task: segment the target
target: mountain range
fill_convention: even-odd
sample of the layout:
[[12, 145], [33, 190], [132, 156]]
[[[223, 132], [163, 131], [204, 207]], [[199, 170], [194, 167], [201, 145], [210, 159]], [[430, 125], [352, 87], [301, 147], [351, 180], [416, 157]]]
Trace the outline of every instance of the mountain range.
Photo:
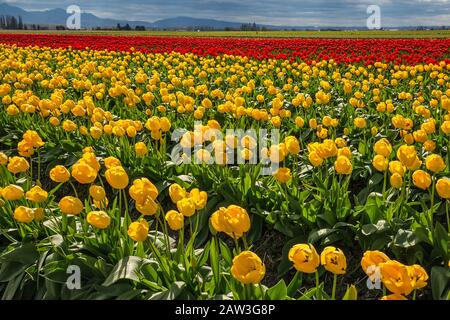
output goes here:
[[[119, 24], [123, 26], [129, 24], [132, 29], [139, 25], [149, 29], [158, 29], [197, 28], [205, 27], [215, 29], [221, 29], [228, 28], [237, 29], [241, 27], [242, 23], [217, 20], [213, 19], [202, 19], [182, 16], [171, 18], [158, 20], [154, 22], [142, 21], [135, 21], [101, 18], [91, 13], [85, 12], [81, 12], [81, 20], [82, 28], [87, 29], [99, 27], [104, 28], [114, 28]], [[21, 8], [4, 3], [0, 3], [0, 15], [21, 16], [24, 24], [56, 25], [66, 25], [66, 21], [69, 16], [64, 9], [59, 8], [42, 11], [27, 11]], [[275, 29], [284, 28], [279, 26], [265, 26], [266, 28]], [[262, 27], [262, 25], [257, 26]]]
[[[158, 20], [154, 22], [144, 21], [133, 21], [117, 19], [101, 18], [91, 13], [85, 12], [81, 12], [81, 25], [82, 29], [106, 28], [116, 28], [119, 23], [122, 27], [127, 24], [133, 29], [137, 26], [142, 26], [148, 29], [188, 29], [186, 28], [197, 29], [204, 28], [222, 30], [226, 28], [235, 29], [240, 29], [243, 24], [248, 24], [248, 22], [234, 22], [211, 19], [196, 18], [181, 16]], [[69, 16], [66, 10], [58, 8], [41, 11], [28, 11], [21, 8], [4, 3], [0, 3], [0, 16], [4, 15], [8, 15], [22, 18], [23, 23], [28, 24], [62, 26], [66, 26], [66, 21]], [[283, 26], [267, 25], [257, 24], [259, 28], [264, 28], [268, 30], [282, 30], [286, 29], [293, 30], [322, 30], [326, 29], [345, 30], [366, 30], [366, 27], [328, 27], [328, 28], [313, 26]], [[399, 27], [398, 29], [416, 29], [416, 27]]]

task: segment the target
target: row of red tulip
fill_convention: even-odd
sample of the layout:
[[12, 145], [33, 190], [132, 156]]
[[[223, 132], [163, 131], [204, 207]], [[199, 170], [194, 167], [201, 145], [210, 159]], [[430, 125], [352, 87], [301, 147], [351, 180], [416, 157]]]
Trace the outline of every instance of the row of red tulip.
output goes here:
[[377, 61], [391, 62], [399, 64], [410, 64], [434, 63], [444, 60], [450, 63], [450, 39], [310, 39], [293, 39], [267, 38], [263, 39], [247, 38], [192, 37], [125, 36], [65, 35], [25, 34], [0, 34], [0, 43], [15, 44], [22, 46], [36, 45], [57, 48], [71, 47], [77, 49], [92, 48], [90, 49], [127, 51], [133, 48], [143, 52], [168, 52], [175, 51], [183, 53], [192, 53], [200, 55], [211, 55], [228, 54], [246, 56], [259, 59], [273, 58], [278, 59], [300, 59], [307, 62], [332, 59], [340, 63], [357, 63], [372, 64]]

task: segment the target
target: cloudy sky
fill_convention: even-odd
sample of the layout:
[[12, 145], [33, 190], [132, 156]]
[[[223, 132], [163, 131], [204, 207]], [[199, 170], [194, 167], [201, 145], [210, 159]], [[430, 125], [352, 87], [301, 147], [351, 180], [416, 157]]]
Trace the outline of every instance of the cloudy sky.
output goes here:
[[431, 25], [450, 25], [450, 0], [326, 0], [183, 0], [99, 0], [54, 0], [0, 0], [27, 10], [42, 10], [56, 8], [65, 8], [69, 5], [74, 4], [80, 6], [83, 11], [90, 12], [100, 17], [131, 20], [139, 20], [152, 22], [159, 19], [180, 16], [187, 16], [199, 18], [209, 18], [240, 22], [255, 22], [261, 24], [302, 26], [366, 26], [366, 21], [369, 16], [366, 11], [369, 5], [378, 5], [381, 9], [381, 22], [383, 27], [396, 26]]

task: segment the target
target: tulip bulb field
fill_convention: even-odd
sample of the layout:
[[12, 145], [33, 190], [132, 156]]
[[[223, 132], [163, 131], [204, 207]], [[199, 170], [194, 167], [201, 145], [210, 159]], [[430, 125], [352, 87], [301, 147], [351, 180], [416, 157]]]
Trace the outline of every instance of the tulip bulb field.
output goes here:
[[184, 37], [0, 33], [0, 295], [1, 299], [266, 300], [450, 300], [450, 39], [336, 39]]

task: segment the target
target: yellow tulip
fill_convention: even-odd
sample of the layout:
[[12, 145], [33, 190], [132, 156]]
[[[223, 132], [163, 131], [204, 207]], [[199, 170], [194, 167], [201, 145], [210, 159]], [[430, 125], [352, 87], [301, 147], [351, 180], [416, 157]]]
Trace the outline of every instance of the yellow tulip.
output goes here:
[[404, 265], [397, 261], [393, 260], [388, 261], [380, 264], [381, 279], [383, 283], [389, 291], [395, 294], [400, 295], [407, 295], [411, 293], [414, 288], [411, 280], [412, 276], [411, 269], [409, 269]]
[[195, 214], [196, 208], [194, 200], [190, 198], [182, 198], [184, 199], [179, 200], [176, 205], [177, 205], [178, 211], [182, 213], [185, 217], [189, 217]]
[[353, 167], [351, 162], [347, 157], [343, 156], [339, 156], [335, 162], [335, 169], [338, 174], [347, 175], [351, 174]]
[[26, 193], [26, 199], [32, 202], [37, 203], [41, 203], [48, 199], [48, 193], [40, 187], [38, 186], [36, 186], [32, 188]]
[[432, 154], [428, 156], [425, 161], [426, 167], [429, 170], [435, 173], [438, 173], [442, 171], [446, 168], [446, 165], [444, 161], [440, 155], [434, 154]]
[[250, 251], [242, 251], [239, 255], [234, 257], [231, 269], [231, 273], [234, 278], [240, 282], [244, 284], [259, 284], [265, 275], [266, 269], [264, 264], [258, 256], [254, 253]]
[[412, 177], [414, 185], [419, 188], [424, 190], [428, 189], [432, 182], [431, 177], [428, 173], [422, 170], [417, 170], [413, 173]]
[[24, 223], [29, 223], [33, 221], [35, 217], [33, 209], [22, 206], [16, 208], [13, 216], [16, 221]]
[[65, 167], [61, 165], [57, 165], [57, 166], [50, 170], [50, 178], [55, 182], [59, 183], [63, 183], [67, 182], [70, 178], [71, 177], [70, 173]]
[[324, 249], [321, 254], [320, 257], [321, 264], [325, 267], [326, 270], [334, 274], [338, 275], [346, 273], [347, 265], [346, 258], [344, 254], [341, 249], [336, 248], [332, 246], [329, 246]]
[[105, 199], [106, 198], [106, 194], [105, 189], [101, 186], [93, 185], [89, 188], [89, 192], [90, 196], [95, 200], [93, 201], [101, 201]]
[[14, 174], [21, 173], [27, 171], [30, 167], [28, 162], [25, 158], [16, 156], [14, 157], [9, 158], [8, 166], [7, 167], [8, 171], [9, 171]]
[[177, 231], [184, 227], [184, 215], [174, 210], [171, 210], [166, 213], [165, 218], [171, 230]]
[[291, 178], [291, 172], [289, 168], [279, 168], [275, 173], [274, 171], [273, 175], [279, 183], [287, 183]]
[[317, 269], [320, 264], [320, 258], [318, 254], [313, 245], [309, 244], [295, 244], [290, 250], [288, 255], [288, 259], [293, 263], [296, 270], [300, 272], [307, 273], [314, 273]]
[[75, 180], [82, 184], [89, 184], [95, 181], [97, 177], [97, 171], [88, 164], [86, 162], [82, 161], [82, 162], [75, 163], [72, 167], [72, 176], [73, 176]]
[[65, 196], [67, 197], [62, 198], [59, 203], [59, 207], [62, 213], [68, 215], [79, 215], [82, 211], [84, 208], [83, 204], [78, 198], [70, 196]]
[[24, 195], [24, 191], [22, 187], [15, 185], [8, 185], [8, 186], [2, 189], [1, 192], [1, 196], [6, 200], [10, 201], [14, 201], [22, 199]]
[[105, 172], [105, 177], [108, 183], [115, 189], [121, 190], [126, 188], [127, 187], [129, 183], [129, 179], [128, 175], [123, 167], [119, 166], [116, 166], [109, 169]]
[[92, 211], [88, 213], [87, 218], [86, 218], [89, 224], [96, 228], [101, 229], [105, 229], [110, 225], [111, 219], [107, 213], [103, 211]]
[[142, 242], [146, 240], [148, 236], [149, 228], [148, 222], [144, 219], [139, 220], [141, 221], [131, 223], [128, 229], [128, 234], [130, 238], [134, 241], [138, 242]]
[[448, 178], [442, 178], [438, 180], [436, 184], [436, 189], [439, 196], [444, 199], [450, 199], [450, 179]]

